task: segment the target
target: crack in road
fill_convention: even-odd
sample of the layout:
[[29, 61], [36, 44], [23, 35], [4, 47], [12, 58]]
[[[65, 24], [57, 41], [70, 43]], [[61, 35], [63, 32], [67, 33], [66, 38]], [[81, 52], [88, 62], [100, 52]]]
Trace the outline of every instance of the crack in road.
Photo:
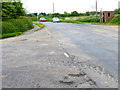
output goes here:
[[[107, 74], [107, 71], [103, 70], [105, 69], [100, 66], [93, 65], [87, 64], [86, 65], [86, 61], [83, 65], [82, 62], [78, 64], [79, 63], [75, 61], [76, 56], [72, 55], [65, 49], [60, 41], [56, 39], [57, 43], [58, 41], [58, 46], [60, 46], [68, 56], [66, 57], [70, 58], [71, 62], [72, 64], [73, 62], [73, 65], [79, 68], [79, 66], [82, 66], [83, 71], [84, 71], [89, 68], [93, 69], [93, 71], [97, 71], [97, 75], [99, 72], [99, 75], [105, 75], [105, 77], [107, 77], [110, 81], [112, 79], [114, 82], [115, 84], [115, 82], [118, 83], [118, 80], [116, 79], [111, 75], [110, 75], [109, 71]], [[84, 73], [84, 75], [83, 76], [87, 74], [89, 76], [84, 77], [86, 78], [89, 79], [85, 81], [89, 82], [90, 85], [96, 85], [93, 87], [100, 87], [97, 83], [100, 81], [95, 82], [92, 78], [90, 78], [88, 73]], [[60, 83], [66, 83], [70, 84], [68, 83], [72, 84], [75, 82], [71, 81], [67, 81], [69, 82], [65, 81], [60, 81]], [[80, 74], [81, 73], [77, 74], [68, 74], [68, 76], [79, 76]], [[49, 33], [49, 36], [50, 34], [53, 39], [55, 37], [53, 36], [52, 35], [52, 34], [46, 29]]]
[[[23, 35], [22, 37], [17, 37], [14, 39], [5, 40], [3, 44], [3, 68], [3, 76], [7, 76], [6, 77], [2, 77], [3, 79], [3, 87], [25, 87], [46, 88], [56, 88], [54, 87], [59, 88], [57, 87], [64, 88], [62, 87], [69, 88], [97, 88], [104, 88], [108, 87], [111, 88], [115, 87], [116, 89], [118, 82], [116, 78], [115, 78], [100, 65], [94, 63], [94, 60], [88, 60], [92, 58], [87, 58], [83, 56], [82, 58], [78, 56], [79, 53], [72, 53], [67, 47], [70, 43], [68, 38], [65, 38], [63, 41], [55, 37], [56, 33], [53, 34], [49, 29], [49, 25], [43, 29], [43, 30], [35, 32], [32, 34]], [[73, 47], [73, 50], [75, 46], [73, 42], [69, 48]], [[67, 43], [65, 47], [64, 43]], [[23, 42], [18, 42], [20, 41], [25, 41]], [[82, 56], [84, 54], [79, 54]], [[84, 60], [80, 60], [83, 58]], [[14, 54], [9, 54], [12, 53]]]

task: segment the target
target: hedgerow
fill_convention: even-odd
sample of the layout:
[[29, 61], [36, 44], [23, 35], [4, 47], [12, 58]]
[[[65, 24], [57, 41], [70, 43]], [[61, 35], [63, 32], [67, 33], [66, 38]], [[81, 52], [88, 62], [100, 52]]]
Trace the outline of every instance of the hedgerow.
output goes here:
[[32, 21], [32, 20], [27, 17], [21, 17], [17, 19], [9, 19], [2, 22], [2, 34], [12, 33], [19, 32], [24, 32], [28, 30], [33, 28], [34, 27]]

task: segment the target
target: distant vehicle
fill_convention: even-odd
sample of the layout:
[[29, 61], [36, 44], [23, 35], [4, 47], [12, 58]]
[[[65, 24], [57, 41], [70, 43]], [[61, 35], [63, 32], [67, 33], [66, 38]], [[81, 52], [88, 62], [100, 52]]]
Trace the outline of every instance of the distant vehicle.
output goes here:
[[40, 18], [39, 21], [41, 22], [45, 22], [47, 20], [44, 18]]
[[53, 22], [60, 22], [59, 18], [57, 17], [55, 17], [51, 20], [53, 20]]

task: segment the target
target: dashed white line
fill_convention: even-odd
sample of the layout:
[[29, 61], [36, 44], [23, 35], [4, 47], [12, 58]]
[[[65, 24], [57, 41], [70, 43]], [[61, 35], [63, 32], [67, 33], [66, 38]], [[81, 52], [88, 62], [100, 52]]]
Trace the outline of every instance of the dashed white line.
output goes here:
[[67, 57], [68, 57], [70, 56], [66, 53], [63, 54]]

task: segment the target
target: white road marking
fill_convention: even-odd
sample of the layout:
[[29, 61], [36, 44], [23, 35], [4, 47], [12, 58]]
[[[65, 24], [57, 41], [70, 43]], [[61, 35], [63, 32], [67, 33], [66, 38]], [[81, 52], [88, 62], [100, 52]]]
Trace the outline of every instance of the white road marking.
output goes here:
[[63, 54], [67, 57], [68, 57], [70, 56], [66, 53]]

